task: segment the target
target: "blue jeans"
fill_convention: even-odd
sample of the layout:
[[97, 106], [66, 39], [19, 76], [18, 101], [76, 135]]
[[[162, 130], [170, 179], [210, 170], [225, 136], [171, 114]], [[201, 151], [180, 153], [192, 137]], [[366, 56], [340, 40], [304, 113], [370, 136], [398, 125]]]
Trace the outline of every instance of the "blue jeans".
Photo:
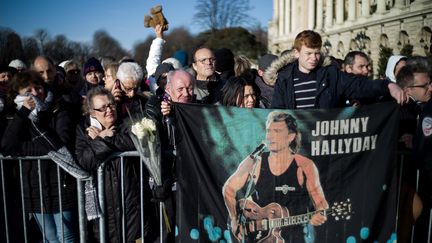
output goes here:
[[41, 231], [41, 233], [43, 229], [42, 224], [42, 216], [44, 220], [45, 238], [44, 242], [55, 243], [63, 242], [66, 243], [72, 243], [77, 241], [75, 231], [75, 225], [76, 219], [74, 211], [63, 211], [63, 235], [61, 227], [62, 221], [60, 213], [48, 214], [33, 213], [32, 215], [34, 216], [39, 227]]

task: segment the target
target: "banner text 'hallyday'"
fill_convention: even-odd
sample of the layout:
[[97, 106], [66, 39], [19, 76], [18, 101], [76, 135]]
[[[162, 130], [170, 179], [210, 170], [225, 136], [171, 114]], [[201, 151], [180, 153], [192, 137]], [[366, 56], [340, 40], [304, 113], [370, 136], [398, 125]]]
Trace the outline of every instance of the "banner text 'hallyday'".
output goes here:
[[[369, 117], [359, 117], [361, 118], [356, 118], [336, 120], [318, 121], [316, 122], [316, 126], [314, 130], [312, 130], [312, 136], [317, 138], [319, 137], [323, 138], [324, 137], [330, 139], [311, 140], [311, 156], [331, 155], [342, 154], [356, 153], [364, 151], [373, 150], [376, 148], [376, 143], [378, 135], [362, 136], [354, 136], [346, 138], [336, 138], [341, 135], [363, 134], [367, 132]], [[333, 135], [335, 138], [331, 139]]]

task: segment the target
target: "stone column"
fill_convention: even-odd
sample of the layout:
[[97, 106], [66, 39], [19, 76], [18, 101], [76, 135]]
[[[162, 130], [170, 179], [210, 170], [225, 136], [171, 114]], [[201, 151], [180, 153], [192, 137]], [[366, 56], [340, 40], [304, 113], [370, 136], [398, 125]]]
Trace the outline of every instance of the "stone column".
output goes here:
[[278, 30], [279, 36], [285, 35], [284, 34], [284, 25], [285, 21], [284, 8], [284, 4], [285, 0], [279, 0], [279, 6], [278, 4], [279, 9]]
[[349, 0], [348, 5], [348, 20], [350, 21], [354, 21], [356, 17], [356, 0]]
[[298, 27], [297, 25], [298, 21], [297, 4], [298, 0], [292, 0], [291, 3], [291, 22], [291, 32], [295, 34], [296, 36]]
[[369, 17], [370, 15], [370, 4], [369, 0], [362, 0], [362, 16], [365, 17]]
[[336, 3], [336, 24], [343, 24], [344, 20], [344, 0], [337, 0]]
[[396, 0], [395, 3], [394, 7], [397, 8], [401, 8], [405, 7], [406, 3], [406, 1], [404, 0]]
[[326, 15], [325, 26], [327, 27], [331, 27], [333, 24], [333, 0], [327, 0], [326, 3]]
[[382, 1], [377, 1], [377, 13], [381, 14], [386, 12], [386, 1], [380, 0]]
[[289, 34], [291, 30], [290, 28], [291, 26], [291, 1], [293, 0], [285, 0], [285, 34]]
[[308, 29], [313, 30], [315, 26], [315, 0], [308, 0]]
[[323, 26], [323, 0], [317, 0], [316, 13], [316, 29], [318, 30], [322, 30]]
[[278, 15], [279, 11], [278, 8], [279, 10], [278, 6], [279, 0], [273, 0], [273, 20], [276, 21], [278, 20]]

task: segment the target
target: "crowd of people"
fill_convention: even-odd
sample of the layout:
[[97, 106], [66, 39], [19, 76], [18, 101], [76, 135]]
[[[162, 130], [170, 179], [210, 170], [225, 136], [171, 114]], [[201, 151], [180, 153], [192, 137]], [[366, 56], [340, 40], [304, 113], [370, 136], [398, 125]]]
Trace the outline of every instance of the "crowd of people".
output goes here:
[[[37, 57], [29, 68], [20, 60], [14, 60], [8, 65], [0, 65], [0, 153], [4, 156], [38, 156], [62, 149], [62, 154], [72, 155], [70, 159], [91, 175], [95, 175], [97, 169], [112, 153], [135, 150], [128, 125], [128, 119], [143, 115], [154, 120], [159, 131], [162, 149], [162, 170], [164, 183], [168, 185], [162, 200], [170, 201], [167, 205], [171, 225], [175, 225], [175, 193], [170, 190], [175, 180], [175, 118], [172, 111], [173, 103], [193, 103], [251, 108], [309, 109], [314, 108], [325, 109], [350, 106], [360, 106], [384, 101], [395, 100], [401, 105], [401, 125], [400, 134], [401, 148], [412, 152], [411, 164], [420, 169], [425, 186], [432, 180], [432, 156], [430, 151], [432, 118], [431, 91], [432, 66], [425, 57], [391, 56], [388, 62], [385, 79], [371, 80], [370, 58], [363, 52], [354, 51], [347, 54], [345, 60], [339, 62], [321, 53], [322, 37], [314, 31], [306, 30], [297, 35], [292, 49], [280, 56], [265, 54], [258, 59], [256, 69], [250, 60], [225, 48], [214, 51], [206, 47], [198, 47], [193, 54], [191, 64], [187, 64], [187, 58], [170, 58], [162, 60], [164, 43], [162, 26], [155, 26], [156, 37], [151, 45], [145, 69], [133, 60], [109, 61], [91, 57], [82, 66], [76, 60], [68, 60], [58, 65], [45, 56]], [[58, 176], [56, 163], [49, 161], [30, 161], [23, 162], [23, 180], [25, 211], [34, 220], [49, 242], [78, 242], [77, 226], [76, 182], [68, 171], [61, 169]], [[127, 242], [132, 242], [141, 238], [139, 197], [141, 189], [152, 195], [150, 185], [139, 189], [139, 159], [127, 158], [121, 170], [119, 158], [112, 158], [105, 171], [105, 191], [107, 219], [107, 238], [111, 242], [121, 242], [124, 236]], [[404, 214], [410, 223], [400, 232], [403, 241], [404, 233], [417, 219], [425, 221], [432, 203], [432, 194], [426, 186], [416, 193], [414, 185], [406, 183], [406, 202], [411, 211]], [[144, 240], [151, 242], [157, 239], [158, 223], [154, 223], [158, 212], [155, 203], [149, 200], [144, 202], [146, 213]], [[89, 240], [97, 241], [99, 233], [97, 222], [89, 222]], [[120, 182], [122, 175], [125, 180], [125, 212], [121, 212]], [[126, 235], [122, 236], [122, 214], [126, 215]], [[174, 233], [166, 232], [165, 241], [174, 242]], [[324, 223], [326, 217], [320, 216], [316, 224]], [[39, 180], [44, 190], [40, 192]], [[294, 155], [296, 151], [286, 150]]]

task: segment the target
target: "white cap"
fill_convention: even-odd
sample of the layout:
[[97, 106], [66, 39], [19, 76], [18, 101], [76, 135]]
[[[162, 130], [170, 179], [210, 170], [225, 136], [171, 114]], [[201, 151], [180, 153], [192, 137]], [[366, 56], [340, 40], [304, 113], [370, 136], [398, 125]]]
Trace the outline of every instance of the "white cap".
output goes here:
[[27, 69], [27, 67], [24, 62], [18, 59], [16, 59], [12, 60], [9, 64], [9, 67], [12, 67], [16, 69]]
[[62, 62], [58, 65], [63, 68], [64, 68], [66, 64], [70, 62], [72, 60], [66, 60]]
[[174, 69], [178, 70], [183, 69], [181, 63], [175, 58], [171, 57], [169, 58], [168, 58], [162, 61], [162, 63], [170, 63], [174, 68]]

